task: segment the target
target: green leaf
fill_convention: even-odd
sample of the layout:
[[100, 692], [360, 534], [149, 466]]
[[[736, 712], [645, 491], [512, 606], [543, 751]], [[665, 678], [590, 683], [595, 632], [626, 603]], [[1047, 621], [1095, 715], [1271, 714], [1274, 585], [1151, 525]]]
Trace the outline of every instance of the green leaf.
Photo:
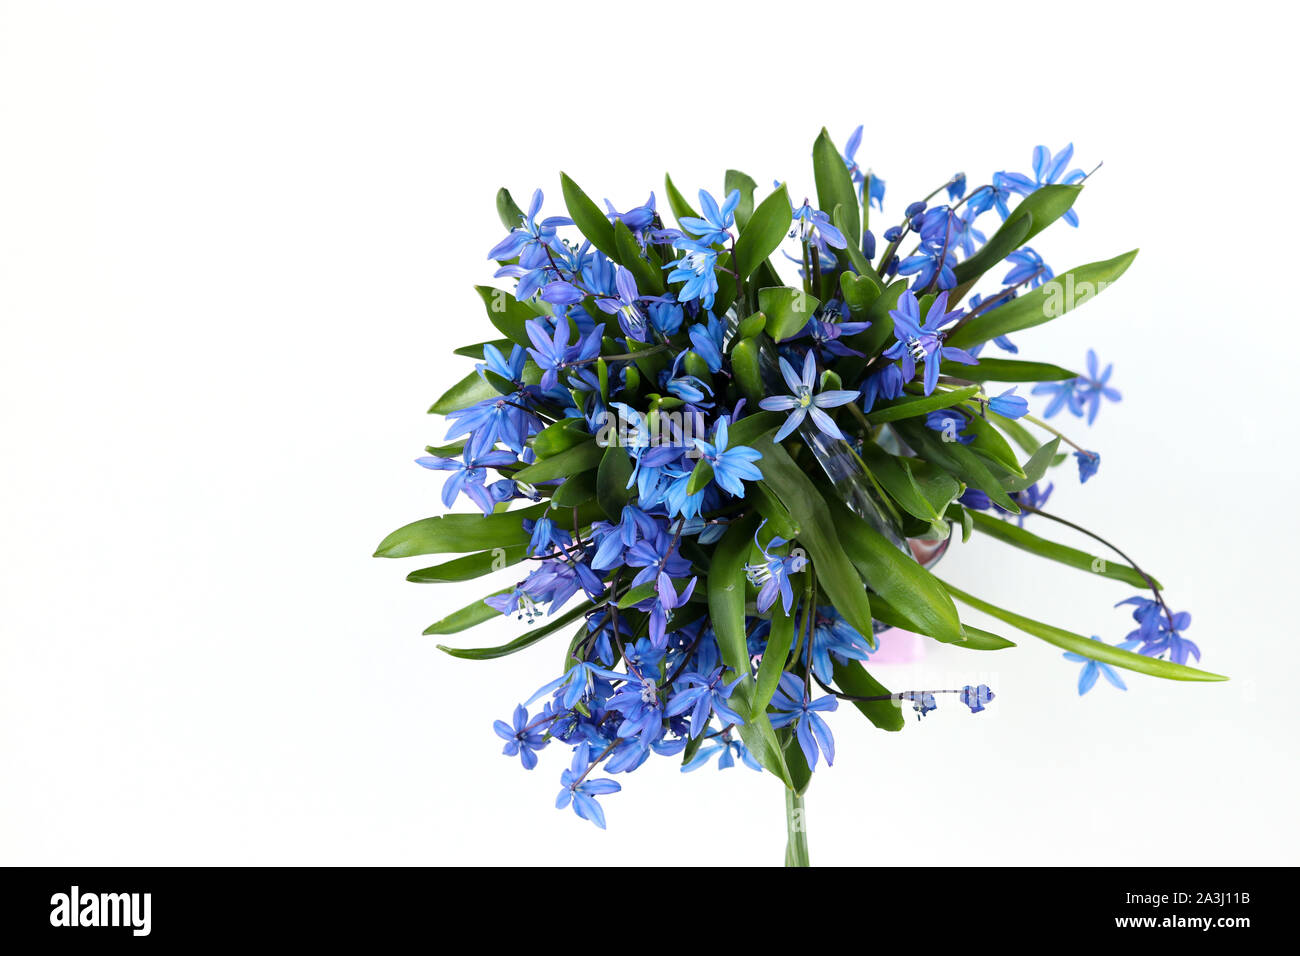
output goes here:
[[498, 339], [461, 347], [454, 350], [453, 354], [478, 360], [483, 360], [485, 347], [490, 344], [508, 356], [513, 343], [508, 339]]
[[[731, 357], [732, 371], [741, 392], [754, 408], [764, 396], [758, 346], [753, 338], [742, 338], [732, 349]], [[761, 312], [756, 314], [762, 316]]]
[[507, 548], [500, 548], [474, 553], [410, 573], [405, 580], [415, 583], [438, 583], [467, 581], [518, 563], [525, 558], [527, 545], [517, 545]]
[[526, 467], [515, 473], [514, 480], [535, 484], [539, 482], [568, 477], [599, 466], [605, 450], [592, 439], [559, 452], [554, 455]]
[[1002, 485], [980, 458], [966, 446], [956, 442], [944, 442], [933, 432], [909, 420], [899, 423], [895, 426], [910, 446], [914, 448], [926, 459], [987, 494], [993, 501], [1006, 510], [1014, 514], [1021, 513], [1018, 504], [1008, 496]]
[[631, 494], [627, 486], [632, 474], [632, 464], [625, 448], [611, 444], [604, 451], [597, 472], [596, 496], [599, 506], [609, 520], [620, 521], [623, 506], [630, 500]]
[[997, 382], [1022, 383], [1069, 380], [1078, 377], [1077, 373], [1052, 364], [1016, 360], [982, 357], [975, 366], [946, 362], [941, 365], [942, 374], [954, 376], [974, 382], [992, 381]]
[[[939, 513], [922, 493], [911, 472], [900, 459], [886, 452], [873, 442], [865, 441], [861, 455], [871, 474], [894, 501], [908, 513], [926, 522], [932, 522], [939, 517]], [[953, 487], [959, 484], [953, 479]]]
[[756, 411], [728, 427], [728, 448], [742, 445], [749, 446], [762, 435], [776, 431], [782, 424], [785, 417], [782, 413], [767, 411]]
[[1146, 579], [1133, 568], [1121, 562], [1114, 562], [1065, 545], [1042, 538], [1016, 525], [982, 513], [973, 513], [971, 516], [976, 530], [1020, 549], [1077, 569], [1127, 583], [1142, 589], [1150, 587]]
[[993, 633], [963, 623], [963, 627], [967, 640], [962, 646], [967, 649], [978, 650], [999, 650], [1017, 646], [1014, 642]]
[[[452, 656], [463, 659], [482, 660], [493, 659], [509, 655], [537, 643], [576, 620], [589, 611], [594, 610], [596, 606], [584, 601], [574, 608], [541, 626], [528, 631], [504, 645], [487, 648], [454, 648], [439, 644], [437, 648]], [[493, 611], [498, 617], [500, 612]]]
[[581, 233], [598, 249], [617, 263], [621, 261], [616, 244], [613, 226], [607, 216], [567, 174], [561, 172], [561, 181], [564, 198], [570, 216]]
[[572, 508], [594, 499], [596, 494], [597, 477], [595, 469], [589, 469], [583, 472], [571, 475], [557, 488], [551, 499], [554, 506], [561, 508]]
[[657, 586], [655, 581], [649, 581], [628, 590], [619, 600], [617, 604], [619, 609], [626, 609], [655, 595]]
[[[528, 320], [538, 318], [537, 313], [525, 305], [518, 302], [512, 294], [503, 290], [487, 286], [474, 286], [485, 306], [489, 320], [500, 333], [512, 342], [528, 348], [532, 344], [526, 333], [525, 324]], [[504, 354], [509, 355], [509, 350]]]
[[565, 418], [555, 422], [545, 428], [532, 439], [532, 446], [537, 459], [545, 459], [587, 441], [591, 440], [592, 436], [586, 427], [586, 421], [582, 418]]
[[[436, 400], [428, 410], [429, 414], [445, 415], [485, 400], [501, 396], [501, 391], [493, 383], [491, 378], [479, 375], [475, 370], [455, 384]], [[530, 360], [524, 365], [523, 380], [528, 384], [538, 384], [541, 379], [541, 370]]]
[[756, 710], [765, 711], [777, 688], [793, 644], [795, 623], [794, 616], [785, 612], [779, 600], [771, 607], [771, 625], [757, 675], [752, 707]]
[[1004, 437], [976, 410], [963, 430], [965, 434], [973, 436], [973, 440], [967, 444], [968, 448], [981, 454], [1004, 468], [1018, 478], [1024, 478], [1018, 458]]
[[1030, 457], [1022, 467], [1023, 477], [1011, 476], [1003, 480], [1003, 487], [1009, 492], [1018, 492], [1027, 489], [1043, 477], [1056, 455], [1061, 439], [1055, 436], [1052, 441], [1040, 446]]
[[956, 609], [940, 583], [908, 553], [904, 554], [867, 522], [836, 499], [827, 502], [833, 522], [845, 551], [870, 588], [907, 616], [916, 626], [912, 629], [945, 643], [962, 643], [965, 639]]
[[736, 268], [742, 280], [748, 279], [779, 246], [789, 231], [792, 221], [792, 211], [786, 186], [782, 184], [756, 208], [748, 224], [740, 233], [735, 248], [735, 260]]
[[542, 517], [549, 508], [549, 502], [513, 511], [501, 512], [486, 516], [474, 514], [452, 514], [423, 519], [406, 525], [389, 534], [379, 545], [374, 556], [393, 558], [435, 553], [464, 553], [497, 547], [506, 548], [527, 544], [531, 537], [522, 529], [522, 520]]
[[665, 184], [669, 205], [675, 217], [679, 222], [686, 217], [701, 218], [699, 213], [694, 210], [677, 188], [669, 175], [665, 173]]
[[723, 661], [734, 673], [744, 677], [732, 697], [739, 696], [745, 723], [738, 728], [745, 743], [757, 760], [792, 789], [796, 787], [775, 733], [765, 712], [752, 706], [754, 688], [745, 630], [745, 565], [752, 543], [755, 522], [752, 516], [747, 516], [731, 526], [716, 547], [706, 584], [710, 618]]
[[943, 581], [945, 587], [954, 598], [974, 608], [1067, 651], [1108, 664], [1166, 679], [1188, 681], [1226, 681], [1227, 677], [1128, 651], [1028, 618], [970, 595]]
[[980, 390], [979, 386], [973, 385], [946, 391], [937, 391], [928, 396], [914, 396], [875, 407], [868, 417], [872, 425], [925, 415], [930, 412], [957, 404], [977, 394]]
[[1115, 258], [1078, 267], [998, 307], [980, 315], [955, 330], [945, 342], [949, 346], [966, 348], [999, 336], [1009, 334], [1047, 322], [1086, 302], [1120, 277], [1132, 263], [1138, 253], [1136, 249]]
[[714, 470], [711, 464], [704, 458], [700, 458], [693, 469], [687, 483], [686, 491], [687, 495], [692, 495], [705, 488], [713, 478]]
[[738, 190], [740, 194], [740, 200], [735, 212], [735, 220], [738, 228], [744, 229], [752, 215], [754, 207], [754, 193], [758, 185], [749, 175], [737, 170], [727, 170], [724, 177], [724, 192], [729, 195], [732, 190]]
[[[1071, 208], [1084, 186], [1078, 184], [1058, 184], [1041, 187], [1020, 202], [990, 239], [974, 256], [957, 266], [954, 271], [958, 284], [972, 282], [1042, 231]], [[959, 302], [965, 293], [953, 299]]]
[[814, 144], [813, 153], [814, 176], [819, 209], [829, 215], [833, 213], [837, 207], [841, 207], [844, 224], [841, 228], [847, 238], [849, 246], [855, 248], [860, 245], [861, 237], [858, 197], [848, 169], [839, 151], [832, 141], [827, 130], [823, 127]]
[[761, 437], [750, 445], [763, 455], [758, 465], [764, 476], [763, 484], [773, 492], [798, 526], [797, 539], [809, 554], [820, 587], [848, 623], [864, 635], [872, 634], [870, 602], [854, 565], [846, 555], [827, 507], [813, 482], [781, 446], [773, 444], [767, 437]]
[[503, 227], [511, 231], [519, 227], [524, 217], [523, 211], [515, 202], [507, 189], [503, 187], [498, 190], [496, 197], [496, 208]]
[[[854, 660], [842, 664], [832, 659], [834, 683], [839, 690], [851, 696], [864, 697], [874, 697], [890, 695], [890, 691], [871, 676], [859, 662]], [[894, 700], [876, 701], [852, 701], [853, 705], [860, 711], [878, 728], [892, 732], [901, 731], [905, 724], [900, 703]]]
[[[480, 599], [436, 622], [422, 632], [426, 635], [439, 635], [456, 633], [492, 619], [501, 616], [501, 612], [486, 604], [484, 599]], [[510, 588], [506, 588], [493, 593], [493, 596], [506, 593]]]
[[857, 316], [865, 314], [882, 292], [882, 288], [873, 273], [868, 272], [856, 275], [846, 271], [840, 275], [840, 287], [843, 300], [849, 307], [851, 314]]
[[758, 293], [759, 308], [767, 318], [765, 329], [775, 342], [779, 342], [796, 334], [806, 326], [820, 300], [799, 289], [789, 287], [761, 288]]

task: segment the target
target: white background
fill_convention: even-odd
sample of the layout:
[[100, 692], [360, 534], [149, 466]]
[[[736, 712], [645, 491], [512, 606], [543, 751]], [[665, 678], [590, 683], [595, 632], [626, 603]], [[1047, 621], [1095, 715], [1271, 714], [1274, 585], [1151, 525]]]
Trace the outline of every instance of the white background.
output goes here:
[[[476, 663], [444, 657], [421, 628], [497, 585], [415, 586], [402, 577], [423, 563], [369, 557], [388, 530], [440, 510], [438, 477], [410, 463], [445, 432], [423, 409], [471, 364], [451, 349], [493, 336], [472, 286], [491, 280], [495, 189], [507, 184], [522, 203], [539, 184], [560, 213], [559, 170], [625, 209], [661, 189], [665, 168], [689, 194], [731, 166], [811, 192], [810, 145], [824, 123], [840, 143], [859, 121], [869, 126], [859, 157], [887, 180], [890, 216], [961, 168], [976, 186], [996, 169], [1028, 170], [1034, 145], [1075, 143], [1077, 166], [1106, 161], [1078, 203], [1082, 229], [1058, 225], [1033, 243], [1058, 270], [1143, 247], [1124, 280], [1078, 313], [1018, 337], [1023, 356], [1077, 365], [1095, 344], [1125, 395], [1086, 436], [1104, 464], [1086, 488], [1063, 468], [1054, 506], [1116, 540], [1159, 576], [1224, 685], [1173, 684], [1132, 674], [1127, 694], [1103, 684], [1082, 699], [1060, 651], [1019, 634], [1020, 647], [990, 656], [944, 648], [878, 675], [894, 688], [990, 682], [999, 699], [978, 717], [951, 703], [896, 736], [874, 731], [847, 706], [832, 718], [839, 758], [808, 796], [812, 855], [816, 863], [1296, 863], [1295, 496], [1292, 209], [1277, 204], [1295, 185], [1293, 50], [1279, 4], [1181, 5], [923, 4], [548, 4], [226, 3], [4, 3], [0, 15], [0, 398], [3, 507], [0, 532], [0, 862], [38, 864], [780, 862], [784, 836], [779, 785], [746, 770], [679, 775], [674, 760], [656, 759], [607, 799], [608, 833], [551, 806], [568, 752], [553, 746], [531, 774], [503, 756], [490, 724], [554, 675], [562, 650], [549, 642], [503, 661]], [[1130, 621], [1111, 605], [1132, 591], [982, 540], [955, 550], [941, 570], [955, 583], [1038, 618], [1119, 641]], [[467, 644], [500, 643], [519, 629], [508, 621], [457, 637]]]

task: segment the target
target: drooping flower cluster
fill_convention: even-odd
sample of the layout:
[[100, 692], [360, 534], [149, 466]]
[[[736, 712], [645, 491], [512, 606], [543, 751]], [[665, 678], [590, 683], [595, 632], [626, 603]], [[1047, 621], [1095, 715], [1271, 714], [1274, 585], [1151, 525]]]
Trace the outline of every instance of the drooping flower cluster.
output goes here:
[[[496, 649], [444, 649], [460, 657], [501, 657], [573, 626], [558, 673], [494, 728], [508, 754], [532, 770], [540, 751], [557, 742], [573, 750], [556, 805], [604, 827], [600, 797], [621, 789], [610, 776], [635, 770], [653, 754], [681, 757], [684, 771], [709, 761], [768, 770], [800, 793], [813, 769], [836, 758], [830, 718], [844, 701], [885, 729], [899, 729], [905, 700], [922, 716], [947, 692], [978, 713], [994, 698], [988, 686], [890, 693], [866, 673], [879, 630], [893, 623], [950, 643], [991, 651], [1011, 642], [960, 622], [951, 596], [963, 596], [919, 565], [907, 542], [980, 530], [1024, 546], [1038, 538], [993, 516], [1040, 515], [1054, 486], [1040, 483], [1066, 436], [1030, 414], [1018, 382], [1050, 397], [1045, 419], [1065, 408], [1092, 423], [1102, 399], [1119, 400], [1090, 351], [1087, 376], [1041, 363], [980, 359], [986, 342], [1017, 354], [1008, 334], [1040, 323], [1055, 274], [1023, 239], [1029, 212], [1037, 234], [1057, 216], [1077, 225], [1072, 207], [1083, 173], [1065, 170], [1073, 151], [1035, 150], [1032, 175], [1002, 172], [968, 193], [964, 174], [952, 176], [882, 232], [883, 251], [868, 226], [871, 208], [884, 209], [885, 182], [857, 164], [861, 127], [841, 155], [824, 131], [813, 150], [818, 196], [793, 203], [784, 185], [756, 204], [753, 179], [731, 173], [721, 199], [701, 188], [696, 209], [668, 182], [673, 228], [654, 196], [626, 211], [596, 204], [569, 178], [562, 179], [567, 216], [544, 216], [541, 189], [521, 211], [503, 189], [497, 205], [508, 234], [487, 253], [515, 289], [480, 289], [498, 338], [461, 350], [479, 364], [432, 407], [449, 420], [448, 445], [429, 449], [418, 464], [447, 474], [441, 500], [449, 508], [463, 496], [483, 514], [417, 521], [384, 540], [381, 556], [463, 551], [467, 556], [412, 574], [412, 580], [465, 581], [492, 571], [519, 568], [511, 584], [429, 629], [448, 634], [485, 619], [484, 607], [531, 625], [517, 640]], [[1139, 660], [1165, 654], [1180, 664], [1199, 650], [1179, 636], [1187, 615], [1160, 616], [1151, 600], [1137, 608]], [[1081, 693], [1101, 674], [1123, 687], [1107, 664], [1086, 660]], [[798, 265], [796, 284], [786, 286], [775, 268], [779, 250]], [[1094, 473], [1100, 456], [1075, 445], [1082, 480]], [[1132, 254], [1103, 264], [1109, 282], [1128, 267]], [[960, 308], [977, 281], [1004, 276]], [[1051, 436], [1035, 439], [1025, 421]]]

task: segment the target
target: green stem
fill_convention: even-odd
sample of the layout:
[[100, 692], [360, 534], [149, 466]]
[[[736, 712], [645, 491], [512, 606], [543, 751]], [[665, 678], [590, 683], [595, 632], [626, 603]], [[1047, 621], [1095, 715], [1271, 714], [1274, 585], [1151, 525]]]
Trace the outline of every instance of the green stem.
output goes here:
[[787, 787], [785, 793], [787, 832], [788, 833], [785, 860], [786, 867], [810, 867], [806, 833], [806, 816], [803, 797]]

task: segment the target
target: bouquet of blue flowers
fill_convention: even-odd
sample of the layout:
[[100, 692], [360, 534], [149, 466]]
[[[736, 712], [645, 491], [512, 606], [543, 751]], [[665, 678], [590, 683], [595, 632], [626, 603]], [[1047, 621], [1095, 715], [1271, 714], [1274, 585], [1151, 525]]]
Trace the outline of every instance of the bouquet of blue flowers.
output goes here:
[[[1012, 335], [1060, 317], [1105, 289], [1130, 267], [1137, 250], [1056, 275], [1029, 243], [1059, 219], [1078, 225], [1074, 206], [1089, 176], [1071, 166], [1072, 150], [1035, 149], [1031, 173], [998, 172], [973, 190], [958, 173], [877, 233], [886, 182], [856, 162], [861, 127], [840, 152], [824, 129], [812, 148], [815, 198], [793, 203], [784, 183], [757, 202], [754, 179], [728, 170], [721, 199], [700, 189], [696, 208], [665, 178], [671, 226], [651, 196], [643, 206], [601, 209], [570, 177], [560, 176], [567, 215], [543, 217], [540, 189], [523, 210], [503, 188], [496, 207], [508, 234], [488, 254], [515, 289], [477, 287], [496, 338], [456, 350], [479, 363], [429, 409], [448, 418], [451, 431], [417, 463], [446, 475], [441, 501], [450, 508], [463, 494], [479, 512], [425, 518], [385, 537], [377, 556], [463, 555], [409, 574], [412, 582], [464, 582], [513, 566], [518, 580], [428, 627], [426, 634], [452, 634], [504, 614], [528, 625], [516, 639], [495, 648], [440, 647], [454, 657], [478, 661], [513, 654], [561, 634], [541, 684], [495, 730], [527, 770], [553, 742], [571, 748], [557, 804], [604, 828], [602, 797], [653, 754], [678, 758], [687, 772], [710, 761], [768, 771], [786, 788], [789, 865], [808, 862], [802, 802], [814, 769], [835, 759], [831, 717], [844, 701], [882, 731], [901, 730], [904, 705], [924, 716], [947, 694], [979, 713], [995, 696], [986, 685], [890, 692], [866, 668], [880, 633], [892, 626], [978, 652], [1014, 647], [1012, 641], [962, 620], [959, 603], [1064, 650], [1081, 667], [1079, 694], [1103, 677], [1123, 690], [1116, 667], [1176, 680], [1223, 680], [1187, 664], [1200, 650], [1183, 636], [1191, 618], [1170, 609], [1155, 578], [1104, 539], [1047, 509], [1049, 470], [1073, 459], [1080, 482], [1096, 474], [1101, 457], [1048, 422], [1063, 412], [1092, 423], [1102, 403], [1121, 397], [1091, 351], [1084, 372], [1016, 359]], [[1116, 646], [1000, 608], [943, 580], [928, 570], [954, 534], [990, 536], [1051, 561], [1140, 589], [1127, 599], [1136, 627]], [[1053, 524], [1080, 531], [1119, 556], [1115, 561], [1039, 535]], [[1030, 384], [1047, 404], [1038, 418], [1018, 390]]]

